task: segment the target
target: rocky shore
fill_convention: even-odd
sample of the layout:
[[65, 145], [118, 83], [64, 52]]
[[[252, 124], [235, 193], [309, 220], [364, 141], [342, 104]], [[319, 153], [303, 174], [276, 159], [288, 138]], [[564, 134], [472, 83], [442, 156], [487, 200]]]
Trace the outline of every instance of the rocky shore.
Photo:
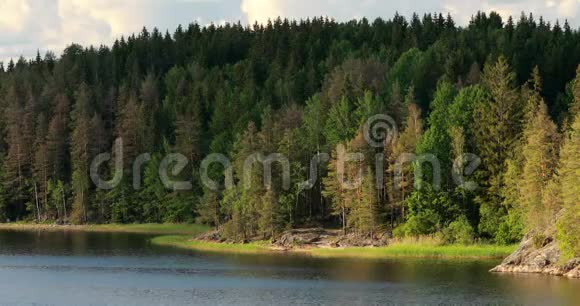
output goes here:
[[540, 247], [535, 246], [531, 236], [526, 236], [515, 252], [509, 256], [498, 266], [489, 271], [493, 272], [522, 273], [537, 273], [561, 276], [572, 278], [580, 278], [580, 258], [576, 258], [564, 261], [561, 256], [561, 252], [557, 241], [551, 237], [546, 238]]
[[[302, 249], [309, 248], [335, 248], [358, 247], [375, 247], [386, 246], [388, 243], [388, 237], [384, 234], [377, 234], [373, 237], [363, 237], [359, 235], [351, 234], [343, 235], [342, 230], [334, 230], [319, 228], [308, 228], [304, 229], [295, 229], [286, 231], [280, 235], [277, 239], [273, 240], [271, 247], [278, 250], [288, 250], [298, 248]], [[229, 242], [223, 238], [219, 231], [211, 231], [196, 238], [196, 240], [215, 242]]]

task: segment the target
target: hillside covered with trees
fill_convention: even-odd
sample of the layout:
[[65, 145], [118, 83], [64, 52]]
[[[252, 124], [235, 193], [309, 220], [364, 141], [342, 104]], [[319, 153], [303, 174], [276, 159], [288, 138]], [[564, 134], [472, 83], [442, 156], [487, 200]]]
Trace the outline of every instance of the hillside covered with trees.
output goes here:
[[[562, 241], [570, 254], [580, 255], [579, 161], [580, 117], [580, 32], [565, 24], [550, 24], [532, 15], [506, 20], [493, 13], [477, 13], [466, 27], [458, 27], [451, 17], [437, 14], [407, 19], [398, 15], [388, 20], [355, 20], [343, 23], [321, 18], [301, 21], [276, 20], [264, 25], [243, 26], [239, 24], [179, 27], [174, 33], [160, 33], [157, 28], [119, 39], [112, 46], [86, 47], [72, 44], [58, 58], [51, 53], [29, 60], [11, 61], [0, 66], [0, 220], [14, 221], [89, 223], [202, 222], [219, 227], [230, 239], [241, 240], [257, 236], [268, 238], [290, 228], [318, 225], [335, 227], [367, 237], [385, 231], [402, 237], [442, 233], [449, 242], [469, 242], [479, 239], [501, 243], [518, 242], [526, 231], [541, 232], [557, 219]], [[256, 152], [282, 154], [290, 159], [291, 185], [284, 189], [280, 171], [275, 171], [271, 185], [257, 184], [213, 191], [201, 184], [198, 171], [205, 155], [221, 152], [232, 161], [234, 184], [241, 181], [245, 158]], [[91, 162], [99, 153], [111, 152], [115, 138], [123, 138], [124, 177], [112, 190], [97, 189], [88, 175]], [[165, 154], [178, 152], [191, 161], [176, 177], [193, 181], [191, 190], [169, 190], [159, 178], [158, 169]], [[398, 137], [377, 147], [364, 140], [363, 125], [375, 114], [389, 114], [399, 127]], [[404, 163], [399, 181], [394, 182], [398, 159], [403, 153], [434, 154], [441, 164], [441, 188], [413, 175], [420, 166], [426, 175], [435, 170], [424, 164]], [[344, 189], [337, 181], [338, 144], [350, 152], [363, 152], [364, 159], [346, 165], [345, 174], [352, 178], [360, 172], [365, 179], [355, 188]], [[454, 162], [466, 152], [481, 158], [481, 163], [468, 178], [478, 188], [469, 188], [453, 179]], [[329, 163], [321, 163], [320, 178], [308, 190], [297, 184], [310, 178], [310, 159], [320, 153], [330, 153]], [[139, 189], [133, 186], [132, 163], [142, 153], [151, 153], [151, 160], [144, 163]], [[223, 167], [210, 168], [213, 179], [224, 182]], [[379, 189], [373, 185], [378, 170], [385, 175]], [[261, 169], [256, 167], [250, 179], [261, 181]], [[100, 171], [105, 174], [112, 173], [113, 163]], [[376, 167], [376, 154], [382, 154], [381, 167]]]

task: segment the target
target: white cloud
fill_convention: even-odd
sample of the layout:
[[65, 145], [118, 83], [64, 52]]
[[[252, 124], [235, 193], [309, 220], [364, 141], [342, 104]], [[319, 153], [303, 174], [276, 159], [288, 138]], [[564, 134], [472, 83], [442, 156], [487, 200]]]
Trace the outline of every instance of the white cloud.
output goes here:
[[[58, 53], [72, 43], [79, 43], [83, 45], [91, 45], [110, 44], [117, 38], [141, 31], [143, 26], [150, 28], [158, 25], [162, 31], [167, 29], [173, 31], [178, 25], [201, 20], [206, 16], [208, 20], [233, 17], [223, 12], [223, 8], [215, 10], [218, 15], [212, 17], [210, 9], [221, 3], [219, 0], [128, 0], [124, 1], [108, 0], [0, 0], [0, 56], [0, 60], [5, 62], [20, 56], [33, 57], [38, 49], [43, 53], [49, 49]], [[240, 0], [230, 0], [235, 12], [239, 12]], [[200, 13], [206, 12], [207, 16], [200, 15]], [[199, 12], [195, 9], [200, 8], [204, 10]]]
[[396, 11], [400, 14], [410, 16], [414, 11], [425, 12], [443, 11], [443, 7], [440, 0], [423, 0], [419, 6], [416, 2], [407, 1], [397, 1], [397, 2], [373, 0], [293, 0], [242, 0], [241, 10], [247, 15], [247, 20], [251, 23], [257, 21], [262, 23], [279, 16], [291, 19], [296, 19], [319, 16], [326, 16], [331, 17], [337, 20], [347, 20], [364, 17], [371, 19], [378, 17], [391, 18]]
[[23, 22], [28, 16], [30, 11], [30, 7], [26, 1], [8, 0], [0, 0], [0, 30], [5, 31], [21, 31], [24, 26]]
[[518, 18], [522, 11], [530, 12], [537, 16], [542, 15], [547, 20], [553, 22], [558, 19], [562, 21], [567, 18], [575, 26], [580, 26], [580, 0], [510, 0], [506, 1], [494, 0], [441, 0], [409, 1], [350, 0], [243, 0], [240, 8], [250, 22], [263, 22], [278, 16], [290, 18], [303, 18], [315, 16], [329, 16], [339, 20], [347, 20], [363, 16], [370, 18], [380, 17], [389, 18], [396, 12], [408, 17], [414, 12], [421, 14], [432, 12], [452, 13], [458, 23], [464, 25], [468, 23], [472, 15], [479, 10], [487, 12], [494, 10], [506, 19], [511, 15]]
[[242, 2], [241, 9], [247, 16], [249, 22], [252, 23], [256, 22], [260, 23], [264, 23], [274, 16], [281, 16], [286, 13], [283, 8], [281, 1], [261, 0], [247, 0]]
[[578, 17], [578, 12], [580, 9], [580, 0], [560, 0], [558, 4], [558, 13], [563, 16], [571, 18]]

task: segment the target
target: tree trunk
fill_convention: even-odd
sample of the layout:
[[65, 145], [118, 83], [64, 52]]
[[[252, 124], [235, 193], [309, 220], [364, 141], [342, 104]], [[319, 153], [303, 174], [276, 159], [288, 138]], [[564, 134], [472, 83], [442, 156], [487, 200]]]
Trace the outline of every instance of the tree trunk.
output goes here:
[[64, 218], [65, 220], [68, 219], [67, 215], [66, 204], [66, 200], [65, 195], [64, 188], [63, 186], [62, 193], [62, 197], [64, 213]]
[[34, 184], [35, 200], [36, 204], [37, 218], [37, 223], [40, 223], [40, 211], [38, 195], [37, 188], [37, 184], [35, 181]]

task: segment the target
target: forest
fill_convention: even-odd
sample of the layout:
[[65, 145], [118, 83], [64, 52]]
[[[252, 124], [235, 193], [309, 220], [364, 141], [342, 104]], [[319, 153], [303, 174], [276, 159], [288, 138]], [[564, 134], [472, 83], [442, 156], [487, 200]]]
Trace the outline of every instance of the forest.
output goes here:
[[[113, 223], [206, 223], [220, 229], [224, 235], [240, 242], [253, 237], [272, 238], [287, 229], [316, 226], [332, 227], [367, 237], [383, 231], [399, 237], [441, 234], [450, 243], [492, 242], [500, 244], [516, 243], [529, 231], [541, 238], [545, 229], [555, 226], [568, 254], [580, 255], [580, 208], [577, 197], [580, 192], [580, 31], [566, 23], [550, 23], [529, 14], [505, 21], [496, 13], [478, 12], [466, 27], [457, 26], [452, 17], [439, 14], [343, 22], [322, 18], [294, 21], [279, 18], [265, 24], [234, 24], [178, 27], [173, 33], [144, 28], [140, 33], [120, 38], [111, 46], [81, 46], [73, 43], [58, 56], [50, 52], [32, 59], [21, 58], [0, 65], [0, 222]], [[240, 185], [245, 159], [256, 152], [284, 154], [290, 161], [291, 186], [284, 189], [279, 165], [275, 165], [271, 184]], [[111, 151], [116, 138], [123, 139], [124, 177], [113, 189], [96, 188], [89, 175], [91, 163], [98, 154]], [[212, 190], [200, 182], [199, 169], [205, 155], [222, 153], [232, 161], [234, 188]], [[378, 113], [392, 117], [400, 130], [394, 140], [372, 147], [363, 137], [366, 121]], [[168, 153], [181, 153], [190, 161], [175, 177], [193, 182], [190, 190], [171, 190], [159, 179], [158, 168]], [[427, 163], [410, 162], [397, 169], [398, 157], [405, 154], [433, 154], [440, 163], [442, 177], [438, 187], [425, 177], [436, 170]], [[345, 165], [344, 174], [351, 179], [361, 173], [364, 178], [355, 188], [343, 188], [337, 166], [342, 149], [362, 153], [365, 158]], [[467, 153], [480, 158], [480, 165], [467, 177], [476, 189], [454, 181], [455, 164]], [[328, 163], [320, 162], [319, 178], [306, 190], [297, 183], [309, 180], [311, 159], [324, 152], [330, 155]], [[142, 153], [150, 153], [150, 159], [138, 171], [142, 181], [135, 189], [132, 162]], [[210, 170], [212, 179], [224, 183], [224, 169], [215, 163]], [[112, 176], [113, 162], [98, 169], [105, 176]], [[263, 180], [260, 167], [251, 172], [252, 181]], [[373, 183], [379, 171], [385, 178], [379, 187]], [[425, 176], [416, 177], [418, 167]]]

